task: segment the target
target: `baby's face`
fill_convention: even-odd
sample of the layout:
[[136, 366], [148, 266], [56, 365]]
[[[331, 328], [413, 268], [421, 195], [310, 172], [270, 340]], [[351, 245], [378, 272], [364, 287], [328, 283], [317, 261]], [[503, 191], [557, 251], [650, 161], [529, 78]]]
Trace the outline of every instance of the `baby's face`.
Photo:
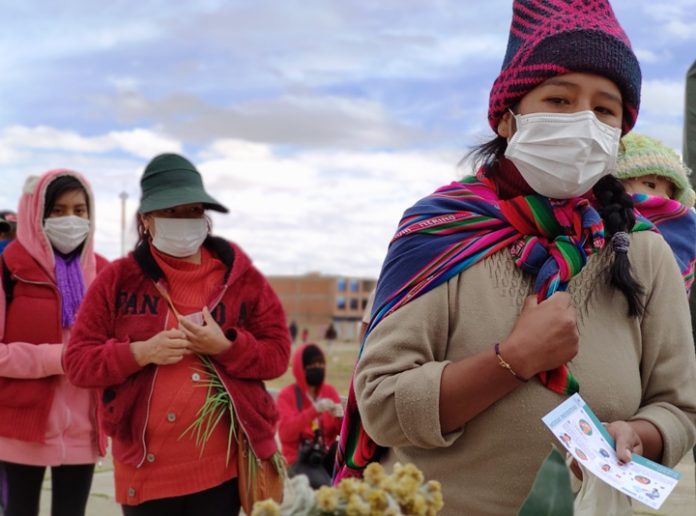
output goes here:
[[673, 199], [675, 191], [674, 184], [663, 176], [653, 174], [634, 178], [623, 179], [622, 181], [626, 190], [629, 194], [639, 193]]

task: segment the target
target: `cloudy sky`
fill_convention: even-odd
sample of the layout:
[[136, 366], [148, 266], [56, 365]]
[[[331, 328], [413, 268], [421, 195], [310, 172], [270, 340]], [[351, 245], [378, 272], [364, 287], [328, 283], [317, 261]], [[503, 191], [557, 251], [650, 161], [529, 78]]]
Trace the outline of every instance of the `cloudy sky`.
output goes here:
[[[138, 202], [140, 174], [150, 158], [163, 151], [181, 152], [199, 166], [209, 191], [232, 210], [228, 216], [214, 216], [215, 232], [241, 244], [266, 274], [300, 274], [308, 271], [376, 277], [392, 232], [404, 209], [437, 187], [467, 172], [458, 163], [469, 147], [493, 136], [486, 122], [488, 92], [503, 60], [511, 14], [510, 0], [282, 0], [199, 0], [184, 3], [167, 0], [112, 0], [106, 3], [83, 0], [0, 2], [0, 178], [0, 207], [14, 208], [26, 176], [62, 166], [83, 172], [92, 182], [97, 202], [97, 249], [112, 259], [121, 254], [120, 193], [126, 191], [129, 232]], [[685, 73], [696, 58], [696, 0], [614, 0], [612, 4], [641, 61], [644, 79], [642, 109], [636, 130], [657, 137], [681, 152]]]

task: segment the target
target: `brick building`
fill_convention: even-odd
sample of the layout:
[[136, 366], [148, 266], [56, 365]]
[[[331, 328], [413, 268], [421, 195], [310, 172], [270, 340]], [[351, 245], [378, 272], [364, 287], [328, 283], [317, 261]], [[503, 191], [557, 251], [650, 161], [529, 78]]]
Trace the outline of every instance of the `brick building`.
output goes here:
[[327, 328], [332, 322], [337, 332], [338, 340], [357, 340], [360, 323], [370, 295], [376, 284], [376, 279], [339, 276], [327, 276], [314, 272], [299, 276], [271, 276], [267, 278], [283, 303], [288, 323], [294, 320], [298, 328], [298, 339], [304, 327], [308, 329], [310, 340], [323, 340]]

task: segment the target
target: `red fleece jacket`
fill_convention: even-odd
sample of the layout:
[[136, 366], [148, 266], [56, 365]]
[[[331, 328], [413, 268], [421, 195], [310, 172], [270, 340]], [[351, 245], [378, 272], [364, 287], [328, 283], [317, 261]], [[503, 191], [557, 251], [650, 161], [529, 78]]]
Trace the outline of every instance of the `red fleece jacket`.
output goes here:
[[[327, 448], [335, 441], [340, 431], [342, 418], [332, 416], [329, 412], [318, 413], [308, 395], [308, 387], [302, 362], [302, 354], [307, 345], [302, 345], [294, 352], [292, 360], [292, 369], [296, 382], [283, 388], [278, 395], [277, 404], [280, 415], [279, 434], [283, 454], [288, 464], [296, 462], [299, 447], [301, 439], [313, 439], [312, 422], [316, 420], [321, 430]], [[328, 398], [337, 403], [341, 402], [338, 392], [332, 385], [323, 382], [318, 389], [317, 398]], [[302, 408], [297, 407], [296, 385], [300, 387], [302, 402]]]
[[[152, 257], [148, 244], [143, 244], [127, 257], [113, 263], [95, 281], [85, 297], [64, 356], [64, 367], [69, 379], [78, 386], [103, 388], [104, 428], [112, 438], [113, 454], [119, 461], [136, 466], [141, 465], [147, 454], [145, 427], [149, 412], [149, 401], [157, 367], [151, 364], [142, 368], [138, 365], [130, 349], [130, 342], [146, 340], [166, 328], [167, 305], [155, 286], [155, 280], [163, 284], [161, 271]], [[267, 281], [237, 245], [210, 236], [203, 244], [229, 267], [224, 282], [219, 287], [208, 305], [216, 321], [233, 344], [228, 351], [212, 357], [218, 372], [232, 398], [238, 421], [257, 457], [267, 459], [277, 450], [275, 439], [277, 412], [272, 398], [266, 390], [263, 381], [281, 376], [287, 368], [290, 348], [290, 340], [282, 307], [276, 295]]]

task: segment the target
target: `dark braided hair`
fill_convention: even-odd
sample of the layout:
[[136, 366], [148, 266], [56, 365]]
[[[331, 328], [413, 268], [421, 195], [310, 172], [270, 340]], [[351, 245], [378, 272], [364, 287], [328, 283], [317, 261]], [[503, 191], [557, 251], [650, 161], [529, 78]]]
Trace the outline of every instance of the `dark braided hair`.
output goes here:
[[[613, 240], [615, 235], [630, 232], [635, 223], [632, 198], [625, 190], [622, 183], [613, 176], [609, 175], [599, 180], [593, 188], [593, 192], [598, 202], [598, 211], [604, 222], [606, 237], [612, 241], [614, 252], [614, 259], [610, 269], [610, 285], [622, 292], [628, 304], [628, 316], [637, 317], [643, 315], [645, 308], [641, 296], [645, 291], [632, 275], [630, 263], [627, 252], [628, 246], [623, 244], [615, 246]], [[482, 167], [488, 177], [495, 177], [499, 161], [503, 156], [508, 143], [504, 137], [498, 136], [475, 147], [461, 160], [471, 159], [475, 168]]]
[[[607, 175], [598, 181], [593, 188], [593, 192], [598, 202], [598, 211], [604, 222], [606, 237], [611, 239], [621, 232], [628, 233], [633, 227], [635, 223], [635, 217], [632, 198], [626, 191], [622, 183], [612, 175]], [[633, 277], [627, 252], [627, 247], [614, 245], [614, 259], [611, 267], [610, 284], [622, 292], [627, 300], [629, 316], [634, 317], [641, 316], [644, 312], [644, 305], [641, 299], [644, 289]]]

